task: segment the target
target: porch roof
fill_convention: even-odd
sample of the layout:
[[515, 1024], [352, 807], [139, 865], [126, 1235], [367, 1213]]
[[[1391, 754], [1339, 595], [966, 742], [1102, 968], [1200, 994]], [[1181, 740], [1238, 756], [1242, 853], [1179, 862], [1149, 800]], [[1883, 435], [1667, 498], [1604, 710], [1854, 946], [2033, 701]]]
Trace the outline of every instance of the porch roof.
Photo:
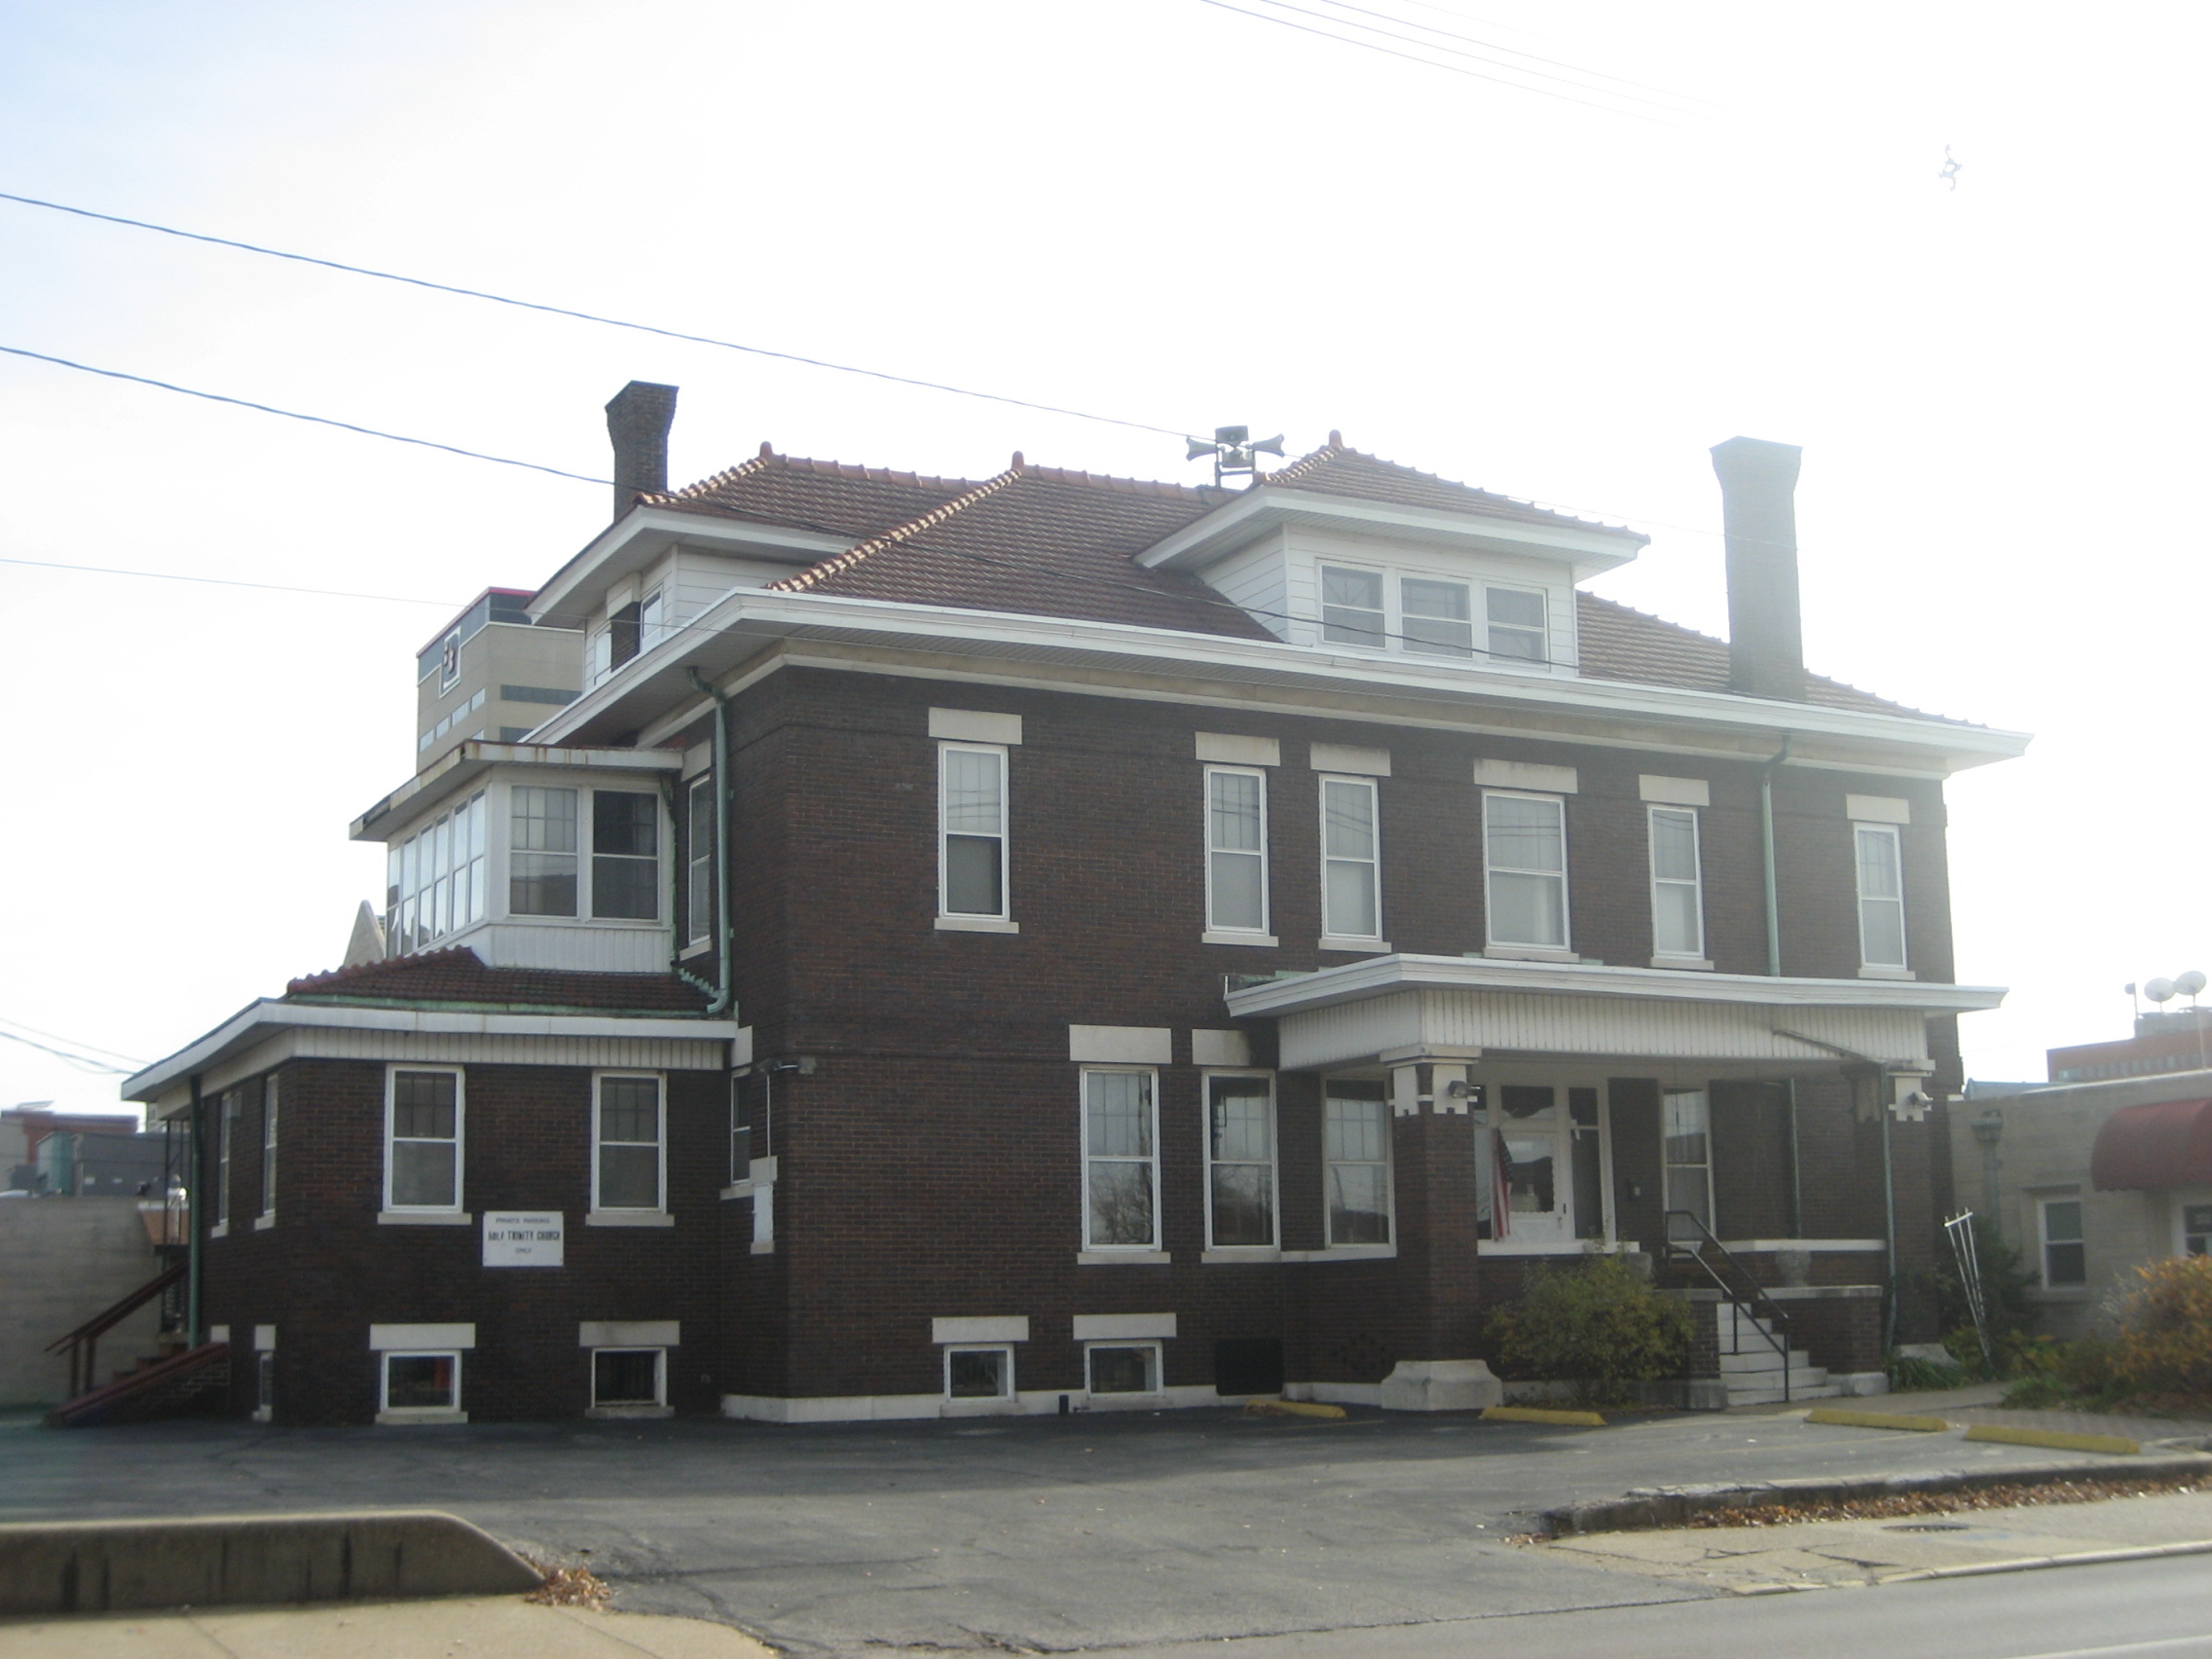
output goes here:
[[2003, 988], [1889, 980], [1784, 978], [1571, 962], [1538, 962], [1392, 954], [1230, 990], [1225, 999], [1232, 1016], [1277, 1018], [1281, 1065], [1288, 1069], [1370, 1062], [1386, 1055], [1504, 1053], [1795, 1065], [1863, 1061], [1901, 1071], [1930, 1070], [1925, 1021], [1931, 1016], [1995, 1008], [2005, 997]]

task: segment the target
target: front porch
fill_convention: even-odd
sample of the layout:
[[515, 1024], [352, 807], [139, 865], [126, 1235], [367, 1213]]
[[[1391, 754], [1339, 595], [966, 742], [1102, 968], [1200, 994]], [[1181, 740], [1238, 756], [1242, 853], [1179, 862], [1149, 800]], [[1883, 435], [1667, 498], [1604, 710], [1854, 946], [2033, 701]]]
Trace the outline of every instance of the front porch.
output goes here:
[[1691, 1298], [1699, 1333], [1690, 1375], [1737, 1399], [1878, 1389], [1899, 1272], [1930, 1257], [1937, 1215], [1928, 1085], [1936, 1070], [1929, 1021], [1998, 1002], [1999, 990], [1896, 981], [1794, 980], [1584, 964], [1391, 956], [1230, 989], [1233, 1015], [1274, 1020], [1279, 1067], [1317, 1074], [1328, 1112], [1386, 1101], [1390, 1127], [1393, 1218], [1407, 1340], [1426, 1346], [1397, 1358], [1408, 1378], [1455, 1377], [1452, 1386], [1397, 1389], [1400, 1404], [1468, 1404], [1489, 1309], [1521, 1295], [1532, 1267], [1602, 1250], [1642, 1258], [1662, 1286]]

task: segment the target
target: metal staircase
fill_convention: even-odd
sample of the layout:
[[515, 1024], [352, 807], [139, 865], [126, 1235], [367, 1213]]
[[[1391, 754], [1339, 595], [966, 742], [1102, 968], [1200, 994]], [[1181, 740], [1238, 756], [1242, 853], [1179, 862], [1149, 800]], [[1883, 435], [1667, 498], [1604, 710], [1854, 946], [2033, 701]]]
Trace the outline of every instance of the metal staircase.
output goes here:
[[1660, 1253], [1671, 1273], [1719, 1292], [1715, 1311], [1719, 1368], [1730, 1407], [1839, 1396], [1842, 1391], [1825, 1369], [1812, 1364], [1809, 1353], [1790, 1346], [1788, 1315], [1765, 1292], [1751, 1272], [1692, 1211], [1669, 1210], [1664, 1219]]

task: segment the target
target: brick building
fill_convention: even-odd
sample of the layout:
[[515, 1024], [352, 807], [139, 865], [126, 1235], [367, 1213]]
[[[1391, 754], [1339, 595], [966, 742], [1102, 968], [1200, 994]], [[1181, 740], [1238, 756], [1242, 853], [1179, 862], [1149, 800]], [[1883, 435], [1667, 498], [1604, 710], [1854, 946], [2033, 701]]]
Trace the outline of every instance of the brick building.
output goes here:
[[199, 1130], [202, 1326], [232, 1346], [234, 1403], [290, 1422], [448, 1420], [681, 1411], [794, 1420], [1195, 1403], [1265, 1391], [1427, 1410], [1495, 1399], [1483, 1318], [1538, 1262], [1680, 1240], [1726, 1267], [1698, 1297], [1713, 1399], [1715, 1333], [1764, 1308], [1837, 1389], [1879, 1386], [1885, 1288], [1929, 1267], [1950, 1170], [1940, 1095], [1958, 1083], [1954, 1017], [2002, 994], [1952, 982], [1942, 779], [2021, 751], [2019, 736], [1922, 715], [1804, 671], [1797, 637], [1792, 448], [1738, 438], [1715, 449], [1727, 506], [1732, 645], [1578, 591], [1644, 538], [1381, 461], [1338, 440], [1239, 489], [1137, 483], [1026, 464], [973, 482], [760, 455], [686, 490], [666, 488], [672, 388], [633, 384], [611, 403], [616, 518], [535, 592], [487, 594], [418, 659], [419, 771], [352, 826], [390, 850], [386, 959], [298, 980], [131, 1082], [129, 1095]]

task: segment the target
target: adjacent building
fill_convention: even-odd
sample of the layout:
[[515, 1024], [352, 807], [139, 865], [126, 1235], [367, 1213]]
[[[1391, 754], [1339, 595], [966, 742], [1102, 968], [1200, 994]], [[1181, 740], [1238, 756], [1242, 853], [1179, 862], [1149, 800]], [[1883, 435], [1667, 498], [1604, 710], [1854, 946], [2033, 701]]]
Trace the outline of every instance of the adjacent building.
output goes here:
[[947, 479], [761, 453], [687, 489], [666, 487], [674, 388], [633, 384], [613, 401], [616, 517], [535, 589], [487, 593], [418, 658], [419, 765], [351, 827], [388, 851], [385, 959], [298, 979], [131, 1081], [128, 1093], [199, 1137], [200, 1326], [230, 1348], [234, 1407], [293, 1422], [417, 1422], [683, 1411], [794, 1420], [1189, 1404], [1274, 1391], [1420, 1410], [1495, 1398], [1484, 1321], [1538, 1266], [1601, 1249], [1674, 1256], [1704, 1321], [1698, 1370], [1721, 1385], [1730, 1322], [1781, 1312], [1799, 1388], [1878, 1388], [1884, 1341], [1930, 1336], [1931, 1309], [1887, 1291], [1932, 1264], [1951, 1172], [1943, 1095], [1959, 1085], [1955, 1018], [2002, 994], [1954, 982], [1942, 783], [2023, 749], [2018, 735], [1924, 715], [1804, 671], [1796, 603], [1792, 448], [1738, 437], [1714, 450], [1728, 510], [1731, 643], [1595, 598], [1581, 584], [1637, 557], [1644, 537], [1327, 445], [1237, 489], [1144, 483], [1014, 461], [989, 479]]

